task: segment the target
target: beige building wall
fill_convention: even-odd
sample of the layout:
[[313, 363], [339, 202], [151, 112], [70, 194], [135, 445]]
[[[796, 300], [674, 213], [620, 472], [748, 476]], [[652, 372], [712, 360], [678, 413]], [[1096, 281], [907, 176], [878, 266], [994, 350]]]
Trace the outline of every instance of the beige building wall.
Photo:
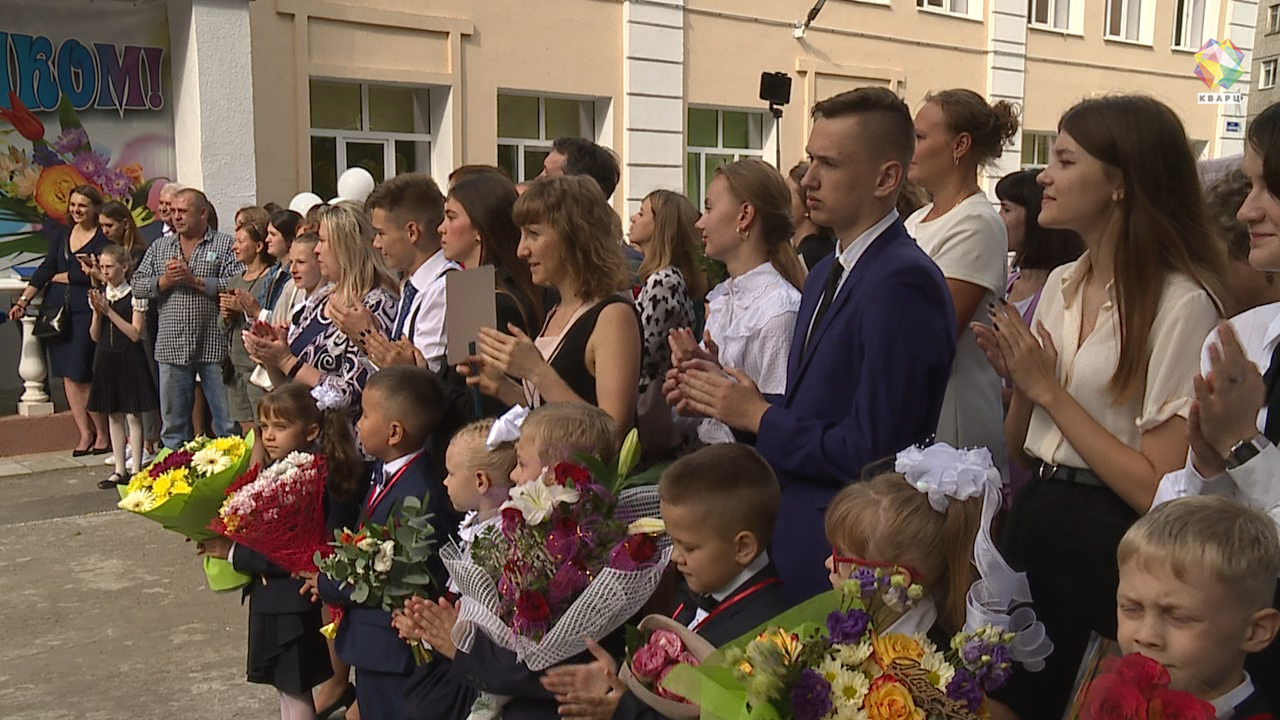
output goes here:
[[[613, 202], [626, 213], [653, 187], [683, 187], [688, 106], [765, 112], [763, 158], [772, 162], [779, 142], [783, 169], [803, 158], [810, 106], [820, 98], [862, 85], [883, 84], [897, 90], [914, 110], [929, 91], [958, 87], [1022, 102], [1025, 130], [1052, 134], [1063, 111], [1077, 100], [1099, 92], [1146, 92], [1166, 101], [1181, 115], [1193, 139], [1204, 141], [1206, 157], [1239, 152], [1239, 138], [1226, 133], [1224, 119], [1242, 115], [1245, 109], [1197, 104], [1196, 94], [1206, 89], [1194, 75], [1194, 49], [1173, 49], [1171, 39], [1177, 0], [1143, 0], [1142, 36], [1135, 42], [1103, 39], [1108, 0], [1073, 0], [1068, 26], [1056, 30], [1027, 25], [1027, 3], [1020, 0], [970, 0], [964, 15], [917, 7], [915, 0], [829, 0], [816, 22], [798, 38], [795, 26], [810, 4], [767, 0], [367, 0], [257, 0], [251, 4], [254, 116], [259, 197], [281, 201], [310, 186], [309, 77], [432, 87], [434, 151], [430, 169], [437, 178], [463, 163], [493, 163], [497, 158], [497, 94], [502, 91], [597, 99], [596, 140], [619, 150], [624, 164], [624, 180]], [[1253, 27], [1258, 5], [1251, 0], [1207, 0], [1203, 37], [1232, 38], [1252, 57]], [[779, 136], [757, 95], [761, 71], [785, 71], [793, 78], [792, 101], [785, 109]], [[988, 176], [989, 181], [1021, 164], [1020, 137]]]

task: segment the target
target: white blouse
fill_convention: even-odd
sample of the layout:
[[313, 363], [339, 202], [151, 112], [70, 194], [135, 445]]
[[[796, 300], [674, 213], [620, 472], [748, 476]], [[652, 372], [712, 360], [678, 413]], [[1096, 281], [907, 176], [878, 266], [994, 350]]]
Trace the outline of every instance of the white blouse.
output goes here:
[[[784, 278], [768, 261], [740, 276], [726, 280], [711, 290], [707, 296], [708, 307], [705, 328], [719, 348], [719, 359], [722, 366], [740, 369], [750, 377], [764, 394], [780, 394], [785, 392], [788, 358], [802, 294]], [[713, 419], [705, 419], [698, 425], [698, 436], [706, 444], [733, 442], [733, 434], [727, 426]]]
[[[1092, 417], [1128, 447], [1140, 450], [1142, 435], [1175, 416], [1187, 417], [1193, 393], [1193, 377], [1198, 371], [1199, 348], [1218, 321], [1217, 307], [1208, 292], [1186, 275], [1174, 274], [1166, 278], [1149, 337], [1149, 358], [1143, 387], [1122, 402], [1115, 402], [1108, 385], [1116, 369], [1120, 346], [1118, 305], [1114, 283], [1107, 285], [1107, 299], [1099, 309], [1093, 332], [1081, 343], [1083, 284], [1091, 264], [1088, 251], [1078, 261], [1056, 268], [1049, 276], [1031, 326], [1040, 323], [1049, 331], [1058, 352], [1057, 377], [1068, 392]], [[1046, 463], [1086, 469], [1088, 464], [1067, 441], [1046, 411], [1037, 406], [1032, 413], [1024, 445], [1025, 452]]]

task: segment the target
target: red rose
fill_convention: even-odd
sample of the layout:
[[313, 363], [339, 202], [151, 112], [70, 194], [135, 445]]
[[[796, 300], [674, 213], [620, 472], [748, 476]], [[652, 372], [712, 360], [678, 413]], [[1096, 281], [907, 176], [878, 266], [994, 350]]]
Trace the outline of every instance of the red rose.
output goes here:
[[1102, 675], [1092, 682], [1087, 692], [1084, 708], [1081, 714], [1081, 720], [1147, 720], [1147, 703], [1141, 691], [1126, 682], [1118, 675]]
[[520, 510], [511, 507], [501, 509], [501, 531], [503, 535], [509, 538], [524, 526], [524, 519]]
[[1164, 689], [1160, 689], [1155, 692], [1150, 704], [1150, 720], [1215, 720], [1216, 712], [1212, 704], [1200, 699], [1189, 693]]
[[571, 479], [575, 488], [579, 488], [590, 483], [591, 479], [590, 472], [584, 467], [574, 464], [561, 462], [554, 467], [554, 479], [556, 483], [562, 486], [566, 486]]
[[609, 566], [622, 571], [635, 571], [653, 558], [656, 553], [656, 546], [648, 535], [632, 535], [615, 547], [610, 553]]
[[1167, 687], [1170, 682], [1170, 677], [1166, 669], [1157, 661], [1136, 653], [1132, 653], [1121, 658], [1114, 670], [1115, 675], [1119, 676], [1125, 683], [1138, 689], [1145, 697], [1150, 698], [1155, 689]]
[[535, 591], [524, 591], [518, 597], [516, 603], [516, 615], [528, 623], [542, 623], [548, 620], [550, 615], [550, 607], [542, 594]]

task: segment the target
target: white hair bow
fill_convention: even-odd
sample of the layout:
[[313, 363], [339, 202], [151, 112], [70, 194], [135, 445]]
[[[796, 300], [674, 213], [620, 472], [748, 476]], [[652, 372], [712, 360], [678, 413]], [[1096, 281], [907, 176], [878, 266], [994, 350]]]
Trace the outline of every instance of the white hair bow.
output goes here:
[[315, 401], [319, 410], [323, 411], [340, 408], [343, 404], [343, 397], [341, 393], [322, 383], [311, 389], [310, 394]]
[[492, 451], [505, 442], [514, 442], [520, 438], [522, 425], [530, 412], [527, 407], [520, 405], [515, 405], [494, 421], [485, 443], [486, 449]]
[[1045, 658], [1053, 651], [1053, 645], [1031, 607], [1032, 597], [1025, 573], [1013, 571], [996, 547], [990, 535], [990, 524], [1001, 504], [1003, 480], [987, 448], [957, 449], [945, 443], [937, 443], [926, 448], [912, 446], [897, 454], [894, 469], [919, 491], [927, 495], [932, 509], [945, 513], [951, 499], [963, 501], [981, 495], [983, 499], [981, 522], [974, 546], [974, 561], [981, 578], [973, 583], [967, 595], [966, 630], [975, 630], [985, 625], [1001, 627], [1017, 635], [1009, 648], [1013, 658], [1033, 672], [1043, 668]]

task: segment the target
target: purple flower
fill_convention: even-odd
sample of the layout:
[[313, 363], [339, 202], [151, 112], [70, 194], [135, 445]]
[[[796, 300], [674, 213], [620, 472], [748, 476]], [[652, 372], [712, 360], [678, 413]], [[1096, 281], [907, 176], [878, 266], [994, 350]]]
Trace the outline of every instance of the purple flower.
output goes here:
[[946, 689], [947, 697], [958, 702], [965, 703], [972, 712], [978, 712], [984, 698], [984, 693], [976, 678], [967, 670], [959, 667]]
[[553, 524], [553, 528], [546, 538], [547, 551], [553, 560], [562, 563], [570, 559], [577, 552], [579, 545], [579, 539], [582, 534], [577, 522], [571, 517], [563, 516], [556, 519]]
[[861, 596], [866, 598], [873, 594], [878, 588], [880, 583], [873, 569], [866, 567], [858, 567], [852, 574], [850, 579], [859, 583]]
[[790, 704], [794, 720], [819, 720], [828, 714], [832, 708], [830, 683], [823, 676], [813, 669], [806, 668], [801, 673], [791, 692], [790, 699]]
[[589, 585], [589, 577], [581, 563], [574, 561], [561, 566], [549, 583], [548, 594], [550, 602], [554, 605], [559, 605], [578, 596]]
[[98, 152], [77, 152], [72, 156], [71, 163], [82, 175], [91, 180], [101, 182], [107, 171], [107, 158]]
[[105, 173], [102, 180], [102, 188], [107, 197], [123, 198], [127, 196], [132, 183], [129, 178], [121, 172], [117, 170], [112, 170]]
[[610, 553], [609, 566], [622, 571], [636, 571], [651, 561], [657, 552], [657, 547], [647, 535], [632, 535], [615, 547]]
[[991, 660], [978, 674], [978, 679], [985, 690], [992, 691], [1003, 687], [1012, 673], [1012, 659], [1008, 646], [1003, 644], [996, 644], [991, 648], [989, 653]]
[[52, 167], [58, 165], [65, 164], [62, 158], [49, 146], [41, 145], [35, 147], [33, 151], [33, 159], [36, 165], [43, 167]]
[[843, 613], [834, 611], [829, 614], [826, 620], [826, 624], [830, 637], [831, 643], [839, 645], [851, 645], [860, 642], [865, 634], [871, 619], [869, 614], [861, 610], [853, 609]]
[[62, 154], [70, 154], [75, 152], [81, 147], [89, 142], [89, 138], [87, 132], [82, 128], [69, 128], [64, 130], [54, 142], [53, 147], [56, 152]]

